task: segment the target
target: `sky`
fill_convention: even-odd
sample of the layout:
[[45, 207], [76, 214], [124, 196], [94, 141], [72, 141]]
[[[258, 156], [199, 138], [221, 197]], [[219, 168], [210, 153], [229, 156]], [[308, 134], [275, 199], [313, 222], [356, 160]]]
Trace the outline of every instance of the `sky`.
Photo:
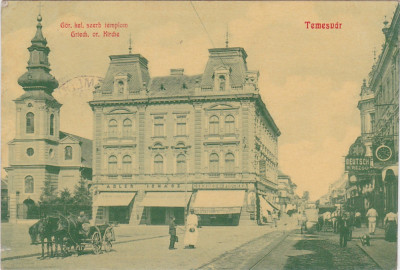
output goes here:
[[[311, 2], [228, 2], [188, 2], [51, 2], [43, 1], [41, 5], [43, 31], [51, 51], [49, 57], [52, 73], [63, 86], [55, 90], [53, 95], [63, 105], [61, 109], [61, 130], [92, 139], [92, 112], [87, 102], [91, 100], [93, 88], [89, 86], [75, 87], [77, 77], [86, 76], [95, 78], [104, 77], [109, 63], [108, 55], [127, 54], [131, 34], [133, 53], [139, 53], [148, 59], [151, 76], [168, 75], [171, 68], [184, 68], [187, 75], [202, 74], [207, 62], [209, 48], [225, 46], [226, 32], [229, 28], [229, 47], [244, 47], [248, 55], [247, 62], [249, 70], [260, 70], [259, 85], [260, 93], [282, 134], [279, 138], [279, 168], [297, 184], [297, 193], [301, 195], [307, 189], [312, 200], [317, 199], [328, 191], [329, 184], [339, 179], [344, 169], [344, 159], [349, 147], [360, 134], [360, 116], [357, 107], [362, 79], [367, 78], [374, 61], [374, 49], [379, 56], [384, 40], [382, 29], [385, 15], [390, 22], [397, 2], [347, 2]], [[1, 119], [2, 137], [1, 148], [2, 168], [8, 165], [8, 142], [15, 137], [15, 105], [12, 101], [24, 93], [16, 80], [25, 72], [29, 54], [27, 48], [36, 31], [36, 19], [39, 9], [39, 2], [8, 2], [8, 6], [2, 8], [2, 43]], [[126, 23], [129, 27], [118, 29], [119, 37], [83, 38], [72, 38], [70, 33], [73, 29], [61, 28], [62, 22], [71, 23]], [[305, 21], [320, 23], [341, 23], [343, 28], [336, 30], [323, 30], [307, 29]], [[89, 34], [94, 31], [86, 29]]]

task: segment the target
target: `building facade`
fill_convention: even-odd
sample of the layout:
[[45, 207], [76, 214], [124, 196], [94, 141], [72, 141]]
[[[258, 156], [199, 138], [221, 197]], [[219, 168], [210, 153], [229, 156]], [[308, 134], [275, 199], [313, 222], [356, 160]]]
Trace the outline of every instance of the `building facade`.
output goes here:
[[398, 196], [398, 153], [399, 105], [399, 44], [400, 8], [398, 4], [391, 22], [385, 21], [382, 31], [385, 36], [385, 42], [382, 46], [382, 50], [370, 71], [368, 80], [364, 80], [361, 90], [358, 106], [361, 119], [361, 135], [353, 145], [363, 143], [357, 148], [364, 152], [363, 157], [368, 158], [370, 162], [365, 161], [365, 166], [359, 166], [349, 170], [349, 183], [347, 187], [347, 205], [364, 214], [371, 207], [376, 208], [381, 222], [388, 211], [393, 211], [397, 212]]
[[283, 173], [283, 172], [279, 171], [278, 176], [278, 201], [279, 207], [281, 212], [287, 213], [289, 211], [295, 211], [297, 208], [295, 197], [295, 191], [297, 187], [297, 185], [293, 182], [292, 181], [290, 176]]
[[151, 78], [147, 60], [139, 54], [110, 55], [110, 65], [103, 81], [95, 87], [94, 97], [90, 104], [94, 114], [93, 181], [95, 191], [93, 213], [97, 223], [110, 222], [137, 224], [167, 224], [170, 216], [175, 216], [177, 224], [183, 224], [189, 209], [194, 209], [204, 225], [257, 223], [262, 215], [259, 201], [275, 201], [277, 194], [278, 139], [280, 132], [262, 100], [258, 88], [258, 72], [247, 70], [247, 55], [243, 47], [209, 49], [210, 55], [203, 74], [187, 76], [182, 69], [172, 69], [169, 76]]
[[67, 188], [72, 192], [75, 184], [82, 178], [91, 179], [91, 167], [92, 141], [75, 135], [60, 131], [60, 110], [61, 104], [51, 95], [58, 86], [58, 82], [50, 73], [50, 67], [48, 56], [50, 50], [42, 33], [41, 17], [39, 14], [36, 33], [29, 48], [30, 56], [26, 72], [19, 78], [18, 83], [24, 89], [25, 93], [14, 101], [16, 105], [16, 127], [15, 138], [9, 142], [9, 166], [5, 169], [8, 174], [8, 190], [10, 214], [10, 222], [14, 221], [18, 218], [38, 218], [37, 208], [45, 181], [49, 181], [56, 191]]

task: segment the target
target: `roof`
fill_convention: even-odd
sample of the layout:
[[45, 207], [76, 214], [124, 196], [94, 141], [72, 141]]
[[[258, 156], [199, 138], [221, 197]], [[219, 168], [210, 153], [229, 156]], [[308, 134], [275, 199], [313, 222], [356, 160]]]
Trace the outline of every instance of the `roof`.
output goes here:
[[79, 141], [81, 146], [81, 151], [82, 157], [81, 155], [82, 165], [85, 167], [92, 168], [92, 144], [93, 146], [92, 140], [85, 138], [69, 133], [61, 131], [60, 132], [60, 139], [62, 139], [66, 137], [71, 137]]
[[149, 85], [149, 96], [182, 96], [190, 96], [194, 95], [194, 90], [196, 86], [201, 80], [202, 75], [194, 75], [190, 76], [186, 75], [169, 75], [171, 76], [156, 77], [152, 78]]
[[55, 102], [59, 104], [57, 100], [51, 95], [43, 91], [26, 91], [26, 92], [15, 100], [16, 101], [22, 101], [26, 99], [43, 100], [49, 101], [51, 102]]
[[8, 181], [5, 179], [1, 179], [1, 189], [8, 189]]

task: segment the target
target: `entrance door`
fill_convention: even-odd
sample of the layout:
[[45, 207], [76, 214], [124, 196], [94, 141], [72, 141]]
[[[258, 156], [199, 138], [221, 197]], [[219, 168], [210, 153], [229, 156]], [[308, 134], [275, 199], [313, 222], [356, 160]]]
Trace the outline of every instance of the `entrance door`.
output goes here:
[[123, 224], [128, 224], [129, 222], [129, 216], [128, 207], [124, 206], [119, 206], [115, 207], [109, 207], [109, 221], [114, 223]]
[[161, 225], [166, 224], [166, 208], [162, 207], [151, 207], [150, 213], [151, 217], [151, 224], [154, 225]]
[[182, 207], [174, 207], [173, 210], [174, 215], [175, 219], [175, 223], [178, 225], [184, 225], [184, 208]]
[[24, 219], [34, 219], [38, 218], [38, 210], [33, 200], [29, 199], [26, 199], [23, 203], [23, 214], [22, 214]]

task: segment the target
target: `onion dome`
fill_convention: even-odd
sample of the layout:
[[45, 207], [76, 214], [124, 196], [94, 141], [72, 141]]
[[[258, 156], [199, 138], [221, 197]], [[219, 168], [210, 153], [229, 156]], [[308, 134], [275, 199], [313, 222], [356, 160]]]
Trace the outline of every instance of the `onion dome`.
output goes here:
[[36, 33], [34, 37], [31, 41], [31, 45], [28, 49], [30, 53], [30, 57], [27, 68], [28, 71], [19, 78], [18, 81], [19, 85], [21, 85], [25, 91], [36, 90], [43, 90], [50, 94], [59, 86], [58, 82], [55, 77], [50, 74], [50, 65], [48, 61], [48, 55], [50, 51], [49, 47], [47, 47], [47, 41], [44, 37], [42, 31], [42, 27], [41, 23], [42, 19], [40, 13], [37, 18], [38, 23], [36, 27], [37, 28]]

